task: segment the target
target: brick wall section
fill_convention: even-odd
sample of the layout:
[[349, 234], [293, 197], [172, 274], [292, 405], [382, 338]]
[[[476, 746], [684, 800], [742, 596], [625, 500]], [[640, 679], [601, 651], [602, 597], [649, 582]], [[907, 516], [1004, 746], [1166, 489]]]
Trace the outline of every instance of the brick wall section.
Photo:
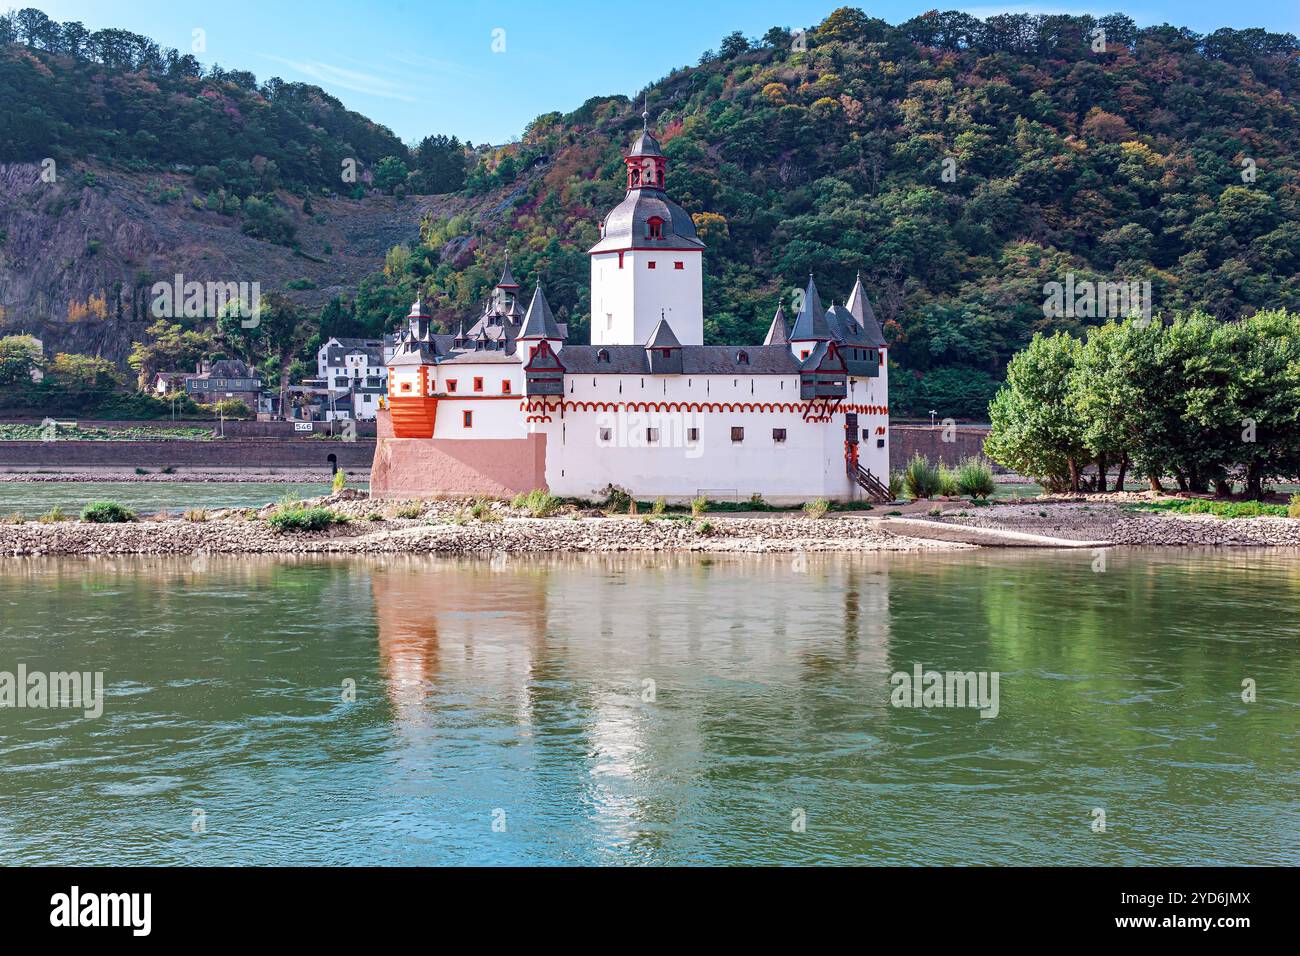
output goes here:
[[913, 426], [891, 425], [889, 434], [890, 464], [891, 471], [900, 471], [914, 454], [920, 453], [932, 461], [939, 461], [950, 466], [958, 464], [963, 458], [976, 456], [983, 457], [983, 444], [989, 431], [988, 427], [970, 426], [958, 426], [952, 436], [955, 440], [951, 442], [943, 442], [944, 430], [941, 425], [932, 428], [927, 425]]
[[0, 467], [37, 467], [60, 468], [93, 467], [138, 467], [156, 469], [170, 466], [197, 468], [319, 468], [329, 472], [328, 456], [334, 453], [340, 467], [349, 470], [368, 470], [373, 459], [375, 444], [374, 439], [359, 439], [355, 442], [324, 440], [289, 441], [228, 438], [210, 441], [0, 441]]
[[371, 475], [372, 496], [396, 498], [482, 495], [507, 498], [545, 486], [546, 434], [532, 434], [521, 440], [465, 439], [414, 439], [393, 437], [391, 415], [386, 409], [377, 412], [378, 439]]

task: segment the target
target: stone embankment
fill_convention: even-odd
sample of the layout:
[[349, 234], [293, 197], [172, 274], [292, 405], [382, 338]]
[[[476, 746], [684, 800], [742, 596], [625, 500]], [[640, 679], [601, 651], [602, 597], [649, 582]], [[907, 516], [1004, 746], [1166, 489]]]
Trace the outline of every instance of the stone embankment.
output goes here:
[[846, 515], [812, 519], [800, 514], [766, 514], [759, 516], [606, 516], [595, 510], [574, 511], [546, 518], [534, 518], [502, 502], [474, 506], [452, 501], [420, 502], [372, 501], [360, 492], [346, 491], [340, 495], [305, 502], [329, 507], [349, 520], [327, 531], [277, 533], [265, 520], [275, 509], [212, 511], [198, 521], [170, 518], [118, 524], [93, 524], [76, 521], [0, 525], [0, 556], [141, 554], [146, 555], [269, 553], [377, 554], [390, 553], [488, 554], [498, 552], [600, 552], [675, 551], [756, 553], [839, 551], [843, 552], [961, 550], [965, 545], [915, 539], [883, 529], [877, 520]]

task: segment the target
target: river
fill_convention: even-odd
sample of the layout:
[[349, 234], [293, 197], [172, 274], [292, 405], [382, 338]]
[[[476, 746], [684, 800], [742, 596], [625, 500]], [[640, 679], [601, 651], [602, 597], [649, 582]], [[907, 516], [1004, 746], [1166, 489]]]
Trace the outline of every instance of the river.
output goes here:
[[[817, 864], [1294, 864], [1300, 856], [1300, 557], [1273, 551], [1113, 551], [1101, 567], [1091, 552], [985, 552], [782, 557], [624, 556], [517, 559], [6, 559], [0, 562], [0, 671], [102, 671], [105, 697], [100, 717], [69, 709], [0, 708], [0, 864]], [[998, 715], [984, 720], [976, 709], [892, 707], [890, 675], [916, 666], [999, 674]], [[1257, 687], [1257, 700], [1242, 701], [1245, 680]]]

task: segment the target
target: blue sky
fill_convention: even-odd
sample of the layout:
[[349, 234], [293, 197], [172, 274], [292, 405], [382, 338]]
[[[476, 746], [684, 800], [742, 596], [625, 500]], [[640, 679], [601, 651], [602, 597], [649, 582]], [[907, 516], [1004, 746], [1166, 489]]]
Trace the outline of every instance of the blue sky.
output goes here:
[[[695, 63], [703, 49], [716, 48], [721, 37], [736, 29], [756, 37], [772, 26], [812, 26], [845, 0], [713, 0], [704, 3], [681, 0], [532, 0], [461, 0], [453, 3], [442, 0], [239, 0], [37, 0], [32, 4], [57, 20], [80, 20], [90, 29], [118, 27], [149, 35], [164, 45], [189, 51], [195, 28], [205, 31], [204, 63], [318, 85], [411, 143], [432, 131], [500, 144], [518, 135], [532, 118], [551, 110], [569, 111], [594, 94], [631, 94], [678, 66]], [[1088, 13], [1099, 15], [1123, 9], [1141, 25], [1168, 22], [1205, 33], [1222, 26], [1257, 27], [1300, 34], [1300, 3], [1228, 4], [1206, 0], [1146, 0], [1125, 9], [1116, 4], [975, 4], [891, 1], [854, 4], [894, 24], [929, 9], [963, 9], [983, 17], [997, 12]], [[495, 30], [504, 30], [504, 52], [492, 52]]]

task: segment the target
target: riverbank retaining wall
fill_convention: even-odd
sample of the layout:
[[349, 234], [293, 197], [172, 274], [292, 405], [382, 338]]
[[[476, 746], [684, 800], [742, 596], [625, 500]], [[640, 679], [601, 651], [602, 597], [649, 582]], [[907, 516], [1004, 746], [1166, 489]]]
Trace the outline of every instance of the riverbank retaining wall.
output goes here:
[[227, 438], [208, 441], [0, 441], [0, 468], [39, 468], [65, 470], [84, 468], [134, 467], [159, 469], [168, 467], [214, 469], [321, 468], [327, 473], [332, 470], [330, 456], [345, 470], [368, 471], [374, 456], [375, 439], [359, 439], [353, 442], [330, 440], [289, 441], [273, 439], [238, 439]]
[[889, 431], [890, 471], [901, 471], [915, 454], [920, 454], [930, 460], [953, 466], [968, 457], [984, 457], [984, 442], [989, 432], [988, 426], [958, 426], [948, 431], [941, 425], [891, 425]]

